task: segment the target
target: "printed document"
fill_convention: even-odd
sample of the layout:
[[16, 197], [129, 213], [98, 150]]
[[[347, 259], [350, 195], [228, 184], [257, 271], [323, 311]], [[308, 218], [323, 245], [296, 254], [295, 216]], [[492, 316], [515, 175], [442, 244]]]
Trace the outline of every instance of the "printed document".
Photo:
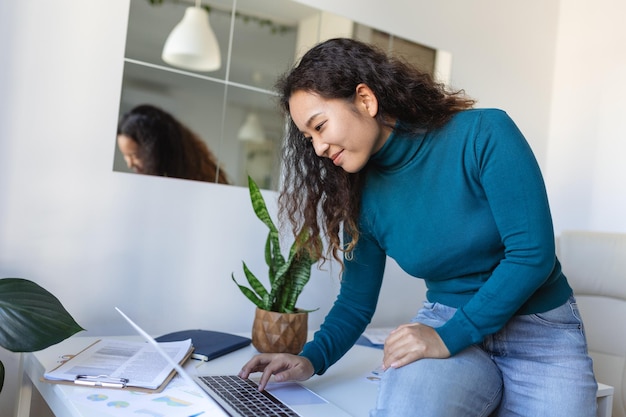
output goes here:
[[[102, 339], [81, 352], [57, 368], [44, 374], [44, 378], [48, 380], [69, 381], [82, 385], [119, 388], [132, 387], [151, 389], [158, 389], [172, 373], [173, 368], [149, 343], [106, 339]], [[178, 342], [163, 342], [159, 344], [176, 363], [180, 363], [188, 356], [192, 349], [191, 339]]]

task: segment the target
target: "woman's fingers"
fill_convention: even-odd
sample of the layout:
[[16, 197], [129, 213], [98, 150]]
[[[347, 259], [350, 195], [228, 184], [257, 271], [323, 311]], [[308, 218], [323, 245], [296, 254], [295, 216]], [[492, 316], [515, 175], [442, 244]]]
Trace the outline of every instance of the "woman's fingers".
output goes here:
[[239, 374], [240, 377], [247, 378], [251, 373], [258, 372], [263, 372], [259, 382], [259, 389], [264, 390], [271, 377], [274, 376], [276, 381], [282, 382], [291, 380], [298, 381], [303, 381], [313, 376], [314, 370], [310, 361], [304, 357], [290, 354], [261, 354], [255, 356], [247, 363], [243, 367]]
[[390, 367], [397, 368], [423, 358], [446, 358], [450, 356], [449, 351], [435, 330], [431, 327], [418, 323], [414, 323], [400, 326], [391, 333], [385, 341], [383, 363], [383, 368], [386, 369]]
[[272, 361], [277, 354], [264, 354], [266, 353], [256, 355], [242, 367], [239, 376], [243, 378], [247, 378], [252, 373], [259, 372], [263, 372], [268, 364]]

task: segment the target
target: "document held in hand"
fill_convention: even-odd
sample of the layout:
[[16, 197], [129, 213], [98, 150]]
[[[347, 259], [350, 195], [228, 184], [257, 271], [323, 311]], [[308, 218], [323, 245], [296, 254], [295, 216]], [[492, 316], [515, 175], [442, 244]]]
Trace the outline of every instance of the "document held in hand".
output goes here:
[[[173, 367], [148, 343], [113, 339], [102, 339], [88, 347], [55, 369], [44, 374], [44, 380], [48, 382], [68, 383], [87, 386], [93, 386], [111, 388], [124, 388], [153, 391], [161, 391], [175, 374]], [[191, 355], [193, 348], [191, 339], [175, 342], [163, 342], [158, 344], [177, 363], [182, 363]]]

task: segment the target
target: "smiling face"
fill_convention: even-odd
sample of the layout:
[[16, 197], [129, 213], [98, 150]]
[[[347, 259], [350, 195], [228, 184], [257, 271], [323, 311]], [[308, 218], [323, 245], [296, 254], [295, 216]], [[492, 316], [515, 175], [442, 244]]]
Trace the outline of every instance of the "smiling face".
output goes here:
[[378, 102], [371, 89], [364, 84], [359, 84], [356, 88], [355, 99], [351, 102], [341, 99], [326, 99], [313, 92], [299, 90], [293, 93], [289, 100], [290, 115], [295, 124], [305, 137], [312, 142], [316, 154], [320, 157], [330, 158], [335, 165], [339, 166], [347, 172], [355, 173], [361, 170], [369, 160], [370, 156], [381, 148], [391, 132], [391, 128], [380, 123], [375, 117], [378, 111]]

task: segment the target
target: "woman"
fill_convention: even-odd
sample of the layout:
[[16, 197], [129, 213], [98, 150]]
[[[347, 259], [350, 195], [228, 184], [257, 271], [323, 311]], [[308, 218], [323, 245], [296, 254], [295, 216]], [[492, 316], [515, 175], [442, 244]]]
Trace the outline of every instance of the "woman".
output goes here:
[[217, 164], [216, 159], [202, 140], [193, 132], [170, 114], [155, 106], [144, 104], [134, 108], [123, 116], [119, 122], [117, 133], [117, 144], [129, 168], [138, 173], [211, 182], [228, 183], [226, 176]]
[[[529, 145], [510, 118], [502, 111], [472, 109], [474, 102], [459, 92], [448, 92], [430, 77], [362, 43], [347, 39], [333, 39], [313, 47], [278, 83], [281, 102], [290, 119], [285, 152], [285, 186], [280, 197], [281, 211], [297, 229], [308, 228], [314, 236], [324, 232], [330, 240], [329, 257], [344, 254], [341, 288], [337, 300], [313, 340], [305, 345], [301, 355], [261, 354], [245, 364], [239, 376], [262, 371], [261, 390], [273, 374], [276, 380], [302, 380], [324, 372], [354, 344], [374, 314], [387, 256], [393, 257], [408, 274], [425, 279], [429, 298], [412, 322], [396, 328], [385, 341], [382, 378], [377, 404], [370, 416], [595, 416], [596, 383], [582, 325], [571, 290], [555, 256], [553, 229], [543, 178]], [[318, 253], [323, 249], [310, 244], [306, 249]], [[338, 234], [343, 230], [343, 244]]]

